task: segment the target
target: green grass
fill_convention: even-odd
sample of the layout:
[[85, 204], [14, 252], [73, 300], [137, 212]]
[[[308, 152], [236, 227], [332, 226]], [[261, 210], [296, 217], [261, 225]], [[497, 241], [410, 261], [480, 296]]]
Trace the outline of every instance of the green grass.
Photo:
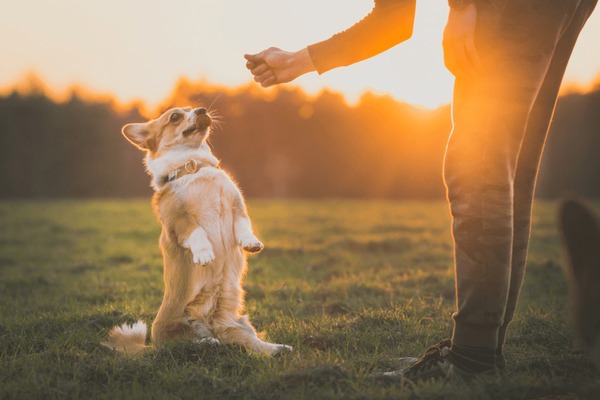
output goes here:
[[247, 308], [255, 326], [272, 341], [294, 345], [293, 354], [274, 359], [252, 354], [233, 346], [212, 347], [180, 343], [132, 359], [120, 357], [99, 345], [113, 325], [142, 319], [151, 324], [162, 298], [162, 266], [157, 241], [160, 227], [152, 215], [149, 199], [130, 201], [45, 201], [0, 202], [0, 399], [55, 398], [225, 399], [279, 399], [456, 398], [535, 399], [554, 394], [591, 400], [600, 392], [598, 372], [572, 339], [568, 321], [567, 290], [559, 264], [564, 262], [555, 223], [556, 203], [537, 203], [528, 271], [516, 319], [511, 327], [506, 353], [509, 369], [507, 376], [492, 378], [464, 386], [422, 385], [412, 392], [397, 386], [376, 384], [368, 376], [371, 372], [395, 368], [398, 357], [420, 355], [427, 346], [449, 335], [454, 304], [454, 285], [448, 211], [445, 203], [328, 200], [318, 201], [251, 201], [249, 207], [254, 226], [267, 247], [262, 253], [250, 257], [249, 275], [246, 280]]

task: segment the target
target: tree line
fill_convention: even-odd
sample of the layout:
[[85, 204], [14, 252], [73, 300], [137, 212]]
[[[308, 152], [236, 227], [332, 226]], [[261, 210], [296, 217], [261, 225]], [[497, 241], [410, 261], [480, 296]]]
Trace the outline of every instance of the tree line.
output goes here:
[[[386, 96], [365, 93], [356, 105], [349, 105], [340, 94], [325, 91], [315, 97], [308, 96], [298, 89], [284, 88], [266, 92], [250, 84], [235, 90], [181, 80], [160, 108], [165, 110], [173, 106], [209, 106], [221, 116], [222, 127], [215, 129], [210, 140], [214, 153], [238, 182], [247, 196], [276, 197], [357, 197], [411, 199], [440, 199], [445, 195], [442, 177], [443, 155], [451, 126], [449, 105], [432, 110], [418, 108]], [[66, 101], [56, 101], [42, 91], [32, 90], [27, 93], [16, 91], [0, 97], [0, 198], [115, 197], [148, 196], [151, 192], [142, 162], [143, 154], [122, 137], [120, 130], [125, 123], [146, 120], [138, 106], [122, 107], [111, 101], [85, 99], [74, 91]], [[560, 97], [542, 165], [537, 192], [538, 197], [553, 198], [572, 193], [591, 198], [600, 197], [600, 86], [586, 93], [571, 93]]]

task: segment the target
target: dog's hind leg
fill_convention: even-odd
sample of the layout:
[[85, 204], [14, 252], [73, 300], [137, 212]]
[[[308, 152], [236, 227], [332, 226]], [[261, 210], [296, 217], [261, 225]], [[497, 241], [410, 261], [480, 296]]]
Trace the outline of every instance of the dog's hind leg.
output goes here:
[[208, 325], [204, 323], [196, 321], [190, 321], [190, 324], [193, 330], [196, 337], [195, 341], [198, 343], [216, 344], [220, 344], [220, 341], [216, 338]]
[[191, 302], [185, 307], [185, 312], [194, 331], [195, 336], [194, 341], [201, 343], [209, 343], [216, 344], [220, 341], [214, 337], [216, 336], [207, 322], [209, 320], [210, 320], [215, 308], [217, 299], [220, 292], [220, 286], [216, 285], [207, 285], [202, 287]]
[[169, 296], [165, 295], [165, 297], [152, 326], [151, 334], [152, 342], [158, 346], [172, 340], [180, 338], [191, 338], [195, 337], [195, 333], [186, 316], [183, 311], [185, 305], [180, 301], [176, 301], [172, 302], [174, 296]]
[[164, 263], [164, 278], [165, 290], [162, 303], [152, 326], [151, 339], [157, 346], [167, 341], [182, 337], [194, 337], [194, 332], [189, 323], [189, 319], [185, 312], [186, 308], [193, 296], [193, 285], [195, 272], [198, 267], [194, 266], [189, 252], [184, 252], [178, 244], [170, 240], [164, 228], [160, 240]]
[[254, 343], [255, 347], [255, 351], [262, 351], [266, 353], [274, 356], [279, 354], [292, 352], [293, 348], [289, 345], [272, 343], [266, 342], [259, 339], [257, 334], [249, 319], [248, 315], [244, 315], [237, 321], [240, 325], [244, 326], [245, 330], [252, 331], [254, 335], [258, 341]]
[[245, 315], [237, 320], [222, 321], [217, 325], [212, 328], [222, 343], [229, 344], [234, 344], [243, 346], [254, 352], [261, 353], [274, 356], [283, 353], [292, 352], [292, 347], [286, 345], [269, 343], [261, 340], [258, 336], [254, 328], [250, 322], [248, 316]]
[[184, 297], [174, 294], [170, 291], [166, 291], [163, 301], [152, 326], [151, 336], [154, 343], [158, 346], [172, 340], [180, 338], [191, 338], [195, 337], [195, 332], [189, 322], [188, 318], [185, 314], [185, 309], [186, 301]]
[[152, 326], [152, 341], [158, 346], [170, 341], [181, 338], [190, 338], [194, 336], [194, 331], [188, 322], [184, 320], [178, 321], [173, 320], [166, 323], [155, 322]]

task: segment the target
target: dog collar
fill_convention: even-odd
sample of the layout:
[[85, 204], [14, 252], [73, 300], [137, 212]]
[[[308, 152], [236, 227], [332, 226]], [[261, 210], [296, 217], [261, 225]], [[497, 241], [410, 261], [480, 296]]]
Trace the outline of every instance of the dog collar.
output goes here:
[[192, 160], [187, 161], [184, 165], [168, 173], [168, 174], [164, 179], [164, 184], [167, 184], [177, 179], [186, 175], [193, 174], [199, 171], [202, 167], [214, 166], [214, 165], [206, 162], [198, 161], [194, 159], [190, 159]]

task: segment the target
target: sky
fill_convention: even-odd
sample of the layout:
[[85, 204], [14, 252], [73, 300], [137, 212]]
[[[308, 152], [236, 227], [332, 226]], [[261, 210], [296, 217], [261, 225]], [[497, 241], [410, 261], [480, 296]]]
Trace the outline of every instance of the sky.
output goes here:
[[[232, 87], [247, 84], [253, 78], [245, 68], [244, 52], [257, 52], [273, 45], [289, 51], [301, 49], [307, 45], [325, 39], [357, 22], [372, 9], [372, 0], [314, 0], [292, 1], [270, 0], [162, 0], [25, 0], [13, 1], [4, 0], [0, 17], [0, 88], [6, 88], [30, 73], [37, 73], [52, 89], [63, 91], [75, 84], [86, 87], [97, 93], [114, 95], [123, 104], [139, 99], [153, 107], [169, 95], [179, 77]], [[415, 30], [412, 39], [374, 58], [349, 67], [336, 69], [321, 76], [313, 72], [300, 78], [294, 82], [311, 95], [327, 88], [343, 93], [351, 103], [356, 101], [364, 90], [391, 95], [399, 100], [427, 107], [433, 107], [450, 102], [453, 78], [443, 67], [441, 40], [448, 9], [446, 0], [418, 0]], [[580, 38], [567, 71], [565, 83], [586, 86], [600, 76], [600, 10], [590, 18]]]

